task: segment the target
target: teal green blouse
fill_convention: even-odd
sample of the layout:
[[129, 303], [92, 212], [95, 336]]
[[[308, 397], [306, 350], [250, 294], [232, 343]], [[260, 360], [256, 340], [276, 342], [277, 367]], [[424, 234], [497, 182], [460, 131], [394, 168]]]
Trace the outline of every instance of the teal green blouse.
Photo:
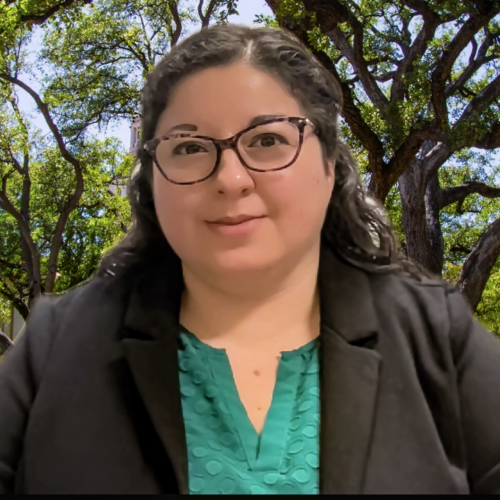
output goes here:
[[203, 343], [190, 333], [183, 331], [180, 337], [182, 346], [179, 352], [181, 398], [185, 426], [188, 456], [189, 486], [190, 494], [317, 494], [319, 489], [319, 386], [318, 341], [313, 341], [295, 351], [283, 352], [278, 368], [277, 378], [272, 401], [262, 433], [258, 434], [251, 423], [239, 398], [225, 350], [213, 348]]

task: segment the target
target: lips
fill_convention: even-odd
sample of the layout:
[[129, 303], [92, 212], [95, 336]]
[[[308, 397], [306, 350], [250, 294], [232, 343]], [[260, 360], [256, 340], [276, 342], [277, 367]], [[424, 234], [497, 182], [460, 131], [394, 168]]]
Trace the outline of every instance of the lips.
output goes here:
[[208, 221], [208, 223], [213, 224], [226, 225], [230, 226], [233, 225], [237, 225], [254, 219], [258, 219], [264, 216], [257, 216], [244, 214], [239, 216], [229, 217], [223, 217], [212, 221]]

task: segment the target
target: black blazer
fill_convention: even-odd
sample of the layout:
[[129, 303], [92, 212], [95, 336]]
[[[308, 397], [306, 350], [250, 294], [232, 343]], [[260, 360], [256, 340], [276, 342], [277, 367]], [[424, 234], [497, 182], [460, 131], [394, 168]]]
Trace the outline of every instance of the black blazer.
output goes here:
[[[333, 253], [323, 248], [319, 274], [321, 305], [321, 389], [320, 492], [330, 493], [500, 493], [500, 342], [478, 325], [458, 292], [441, 282], [418, 283], [394, 274], [379, 275], [366, 273], [339, 260]], [[62, 296], [42, 298], [34, 309], [23, 336], [0, 364], [0, 493], [188, 493], [187, 457], [178, 380], [177, 345], [179, 300], [182, 284], [179, 276], [168, 276], [162, 269], [139, 273], [120, 273], [113, 269], [107, 277], [98, 277]]]

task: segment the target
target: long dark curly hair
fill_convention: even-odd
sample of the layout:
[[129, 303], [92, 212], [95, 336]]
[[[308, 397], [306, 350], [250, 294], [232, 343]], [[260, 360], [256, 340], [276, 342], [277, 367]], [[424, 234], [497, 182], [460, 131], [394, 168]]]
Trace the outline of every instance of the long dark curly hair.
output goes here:
[[173, 90], [183, 79], [205, 69], [243, 61], [279, 79], [296, 99], [315, 126], [325, 160], [335, 161], [335, 184], [322, 231], [322, 239], [337, 255], [355, 265], [371, 272], [400, 269], [418, 276], [419, 270], [399, 254], [393, 232], [381, 205], [368, 197], [362, 184], [355, 161], [338, 134], [339, 117], [342, 104], [340, 86], [297, 38], [284, 30], [265, 27], [250, 27], [233, 24], [220, 24], [200, 31], [190, 36], [176, 46], [165, 56], [148, 77], [143, 93], [142, 134], [137, 154], [137, 163], [129, 185], [129, 195], [132, 211], [133, 223], [125, 238], [104, 257], [100, 267], [102, 273], [112, 266], [128, 268], [137, 264], [167, 259], [174, 266], [180, 266], [180, 260], [171, 248], [160, 227], [156, 214], [152, 191], [152, 159], [143, 148], [144, 144], [154, 136], [159, 118], [167, 106]]

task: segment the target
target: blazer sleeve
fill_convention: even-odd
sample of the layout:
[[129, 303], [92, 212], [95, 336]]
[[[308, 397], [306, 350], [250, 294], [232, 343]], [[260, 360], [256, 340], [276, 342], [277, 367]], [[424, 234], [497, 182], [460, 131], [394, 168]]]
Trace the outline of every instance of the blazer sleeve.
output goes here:
[[52, 312], [50, 299], [41, 297], [37, 302], [31, 313], [23, 333], [18, 341], [12, 346], [8, 350], [0, 364], [0, 494], [15, 493], [16, 472], [23, 450], [23, 442], [32, 404], [36, 395], [39, 381], [50, 349], [51, 338]]
[[468, 478], [472, 494], [500, 494], [500, 340], [483, 328], [473, 316], [466, 302], [458, 291], [452, 291], [448, 296], [452, 346], [455, 362], [460, 400], [463, 436], [466, 452]]

